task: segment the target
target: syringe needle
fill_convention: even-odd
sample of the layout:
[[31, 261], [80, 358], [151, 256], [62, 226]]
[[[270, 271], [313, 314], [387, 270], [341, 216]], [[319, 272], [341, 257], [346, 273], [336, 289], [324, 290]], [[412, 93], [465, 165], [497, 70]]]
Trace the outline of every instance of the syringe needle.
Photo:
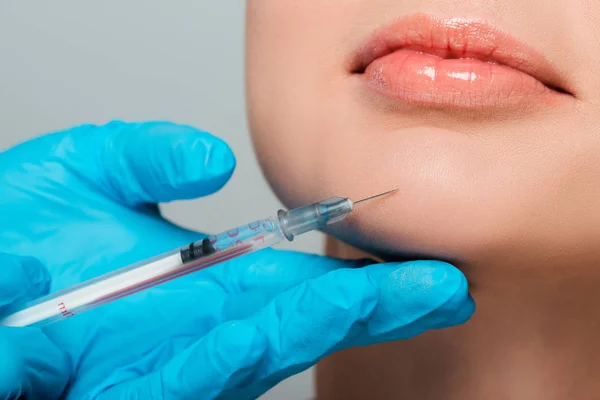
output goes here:
[[361, 203], [377, 198], [382, 197], [396, 192], [400, 189], [396, 189], [386, 192], [373, 196], [359, 200], [353, 203], [356, 204], [354, 205]]

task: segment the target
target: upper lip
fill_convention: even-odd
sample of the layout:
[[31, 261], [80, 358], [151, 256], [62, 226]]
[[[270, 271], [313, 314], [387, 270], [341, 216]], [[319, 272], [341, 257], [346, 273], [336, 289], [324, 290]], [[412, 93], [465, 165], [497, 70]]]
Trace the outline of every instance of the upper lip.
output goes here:
[[417, 14], [397, 20], [377, 30], [351, 56], [348, 67], [350, 72], [361, 74], [374, 61], [396, 51], [404, 49], [418, 51], [446, 58], [469, 58], [502, 65], [521, 71], [540, 81], [549, 88], [558, 92], [573, 94], [562, 75], [540, 52], [508, 34], [497, 29], [482, 21], [457, 18], [441, 20], [422, 14]]

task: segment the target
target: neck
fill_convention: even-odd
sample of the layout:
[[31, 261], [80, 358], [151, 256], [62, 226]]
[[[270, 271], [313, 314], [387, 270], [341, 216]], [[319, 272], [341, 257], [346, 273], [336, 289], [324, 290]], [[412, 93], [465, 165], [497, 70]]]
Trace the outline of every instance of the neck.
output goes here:
[[[600, 398], [600, 384], [596, 374], [600, 369], [600, 278], [596, 274], [554, 273], [550, 271], [520, 273], [518, 268], [511, 268], [503, 275], [501, 266], [473, 266], [464, 270], [469, 282], [475, 282], [471, 292], [477, 304], [476, 315], [463, 326], [427, 333], [410, 340], [342, 352], [323, 362], [318, 371], [318, 392], [320, 400], [365, 398], [378, 399], [404, 398], [427, 399], [519, 399], [538, 400], [574, 398], [581, 399]], [[363, 253], [331, 239], [328, 244], [328, 254], [344, 258], [365, 257]]]

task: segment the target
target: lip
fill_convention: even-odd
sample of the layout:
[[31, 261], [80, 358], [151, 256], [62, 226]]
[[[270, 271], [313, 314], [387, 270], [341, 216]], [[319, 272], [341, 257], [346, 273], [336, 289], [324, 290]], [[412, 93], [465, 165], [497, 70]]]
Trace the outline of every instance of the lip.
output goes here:
[[419, 14], [400, 19], [376, 31], [355, 53], [348, 64], [349, 71], [360, 76], [370, 89], [394, 101], [465, 108], [482, 108], [520, 105], [524, 103], [551, 103], [573, 97], [561, 75], [541, 53], [509, 35], [490, 26], [483, 21], [454, 18], [445, 20], [439, 20], [423, 14]]

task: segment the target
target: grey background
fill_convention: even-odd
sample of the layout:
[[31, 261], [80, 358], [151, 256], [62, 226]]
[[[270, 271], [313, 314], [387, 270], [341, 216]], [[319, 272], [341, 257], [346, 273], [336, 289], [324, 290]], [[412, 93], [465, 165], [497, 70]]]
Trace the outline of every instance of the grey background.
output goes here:
[[[244, 4], [217, 0], [137, 1], [100, 0], [90, 1], [31, 2], [0, 0], [0, 149], [44, 133], [86, 122], [103, 123], [112, 119], [137, 120], [162, 119], [194, 125], [222, 137], [230, 144], [237, 156], [238, 168], [230, 184], [218, 194], [202, 200], [172, 203], [163, 207], [165, 215], [176, 222], [187, 221], [186, 226], [208, 232], [221, 231], [252, 219], [273, 214], [281, 205], [271, 192], [261, 173], [251, 147], [245, 116], [243, 62]], [[308, 372], [284, 382], [266, 395], [264, 399], [306, 400], [312, 396], [312, 374]], [[321, 234], [310, 234], [285, 248], [320, 253], [323, 239]], [[225, 205], [227, 213], [202, 213], [197, 211], [200, 205], [210, 210], [220, 210]]]

